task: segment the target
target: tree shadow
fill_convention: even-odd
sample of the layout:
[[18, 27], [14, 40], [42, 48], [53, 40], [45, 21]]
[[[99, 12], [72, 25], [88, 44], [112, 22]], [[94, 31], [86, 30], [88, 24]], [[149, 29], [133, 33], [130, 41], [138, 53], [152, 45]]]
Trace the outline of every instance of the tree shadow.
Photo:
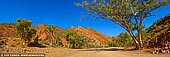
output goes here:
[[128, 49], [120, 48], [116, 48], [112, 47], [114, 48], [97, 48], [87, 49], [79, 50], [82, 51], [133, 51], [137, 49]]
[[41, 44], [37, 43], [39, 44], [31, 43], [30, 42], [29, 47], [34, 47], [43, 48], [48, 47]]

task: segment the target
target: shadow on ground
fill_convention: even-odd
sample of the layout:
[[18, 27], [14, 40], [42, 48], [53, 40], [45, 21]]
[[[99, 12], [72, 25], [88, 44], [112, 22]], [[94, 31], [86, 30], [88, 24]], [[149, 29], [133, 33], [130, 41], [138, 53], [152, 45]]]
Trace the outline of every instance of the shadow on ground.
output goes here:
[[40, 44], [37, 44], [31, 43], [30, 42], [29, 47], [36, 47], [43, 48], [48, 47]]
[[137, 49], [130, 49], [118, 48], [92, 48], [88, 49], [84, 49], [79, 51], [132, 51]]

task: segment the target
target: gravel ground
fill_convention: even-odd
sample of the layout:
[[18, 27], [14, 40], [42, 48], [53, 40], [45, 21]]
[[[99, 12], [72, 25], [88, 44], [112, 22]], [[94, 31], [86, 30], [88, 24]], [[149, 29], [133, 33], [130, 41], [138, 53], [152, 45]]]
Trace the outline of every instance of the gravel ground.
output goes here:
[[[129, 51], [124, 51], [122, 47], [118, 47], [106, 48], [98, 48], [82, 49], [76, 49], [60, 48], [41, 48], [33, 47], [29, 47], [27, 48], [26, 49], [26, 53], [45, 53], [46, 57], [170, 57], [170, 54], [164, 53], [166, 54], [161, 53], [163, 54], [150, 54], [150, 53], [137, 50]], [[24, 53], [24, 49], [23, 48], [15, 47], [7, 47], [9, 48], [5, 47], [7, 48], [0, 48], [0, 53]]]

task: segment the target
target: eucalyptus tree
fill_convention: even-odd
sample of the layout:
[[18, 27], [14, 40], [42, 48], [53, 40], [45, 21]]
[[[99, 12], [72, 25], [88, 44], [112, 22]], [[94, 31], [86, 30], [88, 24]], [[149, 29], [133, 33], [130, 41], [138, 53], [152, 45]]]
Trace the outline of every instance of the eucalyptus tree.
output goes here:
[[129, 34], [126, 32], [121, 32], [117, 37], [119, 38], [115, 39], [119, 41], [114, 41], [119, 43], [119, 46], [124, 46], [124, 48], [126, 44], [127, 45], [129, 41], [130, 43], [131, 38]]
[[85, 44], [87, 43], [87, 39], [81, 35], [78, 35], [77, 33], [70, 30], [66, 30], [65, 35], [66, 41], [67, 39], [68, 47], [71, 48], [84, 48]]
[[17, 20], [18, 24], [16, 26], [16, 31], [17, 33], [20, 37], [22, 41], [22, 45], [25, 47], [27, 44], [28, 43], [30, 42], [31, 38], [33, 38], [35, 36], [36, 32], [36, 30], [32, 28], [31, 27], [32, 21], [24, 19], [23, 21], [22, 19], [18, 18]]
[[[132, 38], [137, 49], [142, 47], [143, 43], [142, 44], [142, 39], [141, 35], [142, 29], [144, 25], [143, 24], [143, 20], [150, 16], [154, 16], [154, 14], [150, 13], [154, 10], [162, 6], [164, 6], [168, 4], [169, 2], [169, 0], [95, 0], [87, 1], [89, 0], [84, 0], [84, 1], [80, 3], [76, 3], [76, 5], [84, 8], [87, 10], [88, 10], [88, 12], [92, 14], [92, 16], [98, 17], [104, 19], [109, 20], [117, 24], [123, 28], [129, 33]], [[135, 36], [133, 30], [137, 30], [138, 36]], [[137, 40], [138, 39], [140, 40]]]
[[64, 37], [63, 34], [64, 33], [61, 33], [58, 31], [56, 26], [52, 25], [48, 25], [44, 27], [46, 28], [45, 31], [46, 31], [48, 35], [48, 39], [50, 42], [51, 47], [53, 45], [51, 44], [58, 45], [59, 45], [60, 38]]

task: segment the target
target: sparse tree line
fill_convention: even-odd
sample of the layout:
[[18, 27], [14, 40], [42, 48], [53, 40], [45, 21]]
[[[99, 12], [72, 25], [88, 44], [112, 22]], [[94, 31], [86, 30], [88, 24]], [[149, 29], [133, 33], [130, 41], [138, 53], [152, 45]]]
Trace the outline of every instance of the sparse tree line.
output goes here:
[[132, 43], [132, 39], [127, 32], [123, 32], [121, 33], [117, 36], [116, 37], [112, 37], [112, 41], [108, 42], [108, 45], [111, 47], [123, 47], [127, 48], [133, 45]]
[[[143, 46], [143, 48], [144, 48], [148, 49], [147, 48], [151, 49], [146, 51], [153, 53], [151, 54], [166, 53], [170, 53], [170, 16], [169, 14], [165, 16], [165, 17], [158, 20], [154, 23], [148, 28], [147, 28], [144, 30], [142, 30]], [[129, 35], [128, 33], [123, 33], [125, 32], [121, 33], [116, 37], [113, 37], [113, 40], [110, 42], [108, 42], [109, 46], [113, 46], [113, 47], [117, 46], [121, 47], [125, 47], [125, 49], [129, 47], [133, 47], [134, 45], [132, 39]], [[138, 34], [134, 35], [137, 36], [138, 36]]]
[[[166, 16], [165, 19], [159, 19], [163, 21], [158, 21], [150, 27], [145, 30], [144, 27], [143, 20], [150, 16], [156, 16], [150, 12], [157, 9], [161, 7], [161, 6], [165, 6], [170, 3], [170, 1], [168, 0], [94, 0], [90, 1], [86, 0], [84, 1], [76, 4], [76, 5], [84, 8], [89, 11], [90, 15], [91, 13], [94, 18], [95, 15], [95, 18], [100, 18], [104, 19], [109, 20], [120, 26], [126, 30], [128, 32], [123, 32], [118, 35], [117, 38], [113, 38], [113, 40], [109, 42], [108, 43], [109, 46], [118, 46], [122, 47], [135, 46], [137, 50], [138, 49], [141, 49], [145, 47], [165, 47], [169, 41], [169, 36], [167, 36], [167, 34], [169, 35], [169, 32], [166, 32], [170, 30], [169, 27], [170, 26], [169, 23], [169, 15]], [[32, 22], [28, 20], [17, 19], [16, 31], [20, 38], [21, 38], [23, 46], [27, 46], [31, 41], [31, 39], [34, 39], [34, 44], [36, 45], [41, 44], [54, 47], [63, 46], [61, 42], [60, 43], [61, 37], [64, 37], [67, 41], [68, 45], [66, 46], [69, 48], [84, 48], [89, 46], [94, 47], [93, 45], [89, 45], [89, 39], [88, 39], [81, 35], [77, 34], [77, 33], [70, 30], [68, 30], [64, 33], [59, 33], [59, 32], [55, 30], [55, 26], [46, 26], [47, 29], [45, 31], [47, 32], [48, 36], [49, 37], [45, 40], [41, 40], [35, 37], [36, 31], [35, 29], [31, 28], [31, 26]], [[135, 35], [134, 31], [138, 31], [137, 32]]]
[[[84, 36], [77, 34], [77, 33], [70, 30], [66, 30], [65, 33], [62, 33], [56, 30], [56, 27], [52, 25], [48, 25], [44, 27], [47, 28], [43, 31], [47, 32], [48, 37], [44, 40], [42, 40], [38, 38], [35, 36], [36, 32], [37, 31], [33, 28], [32, 27], [32, 22], [30, 20], [22, 19], [17, 19], [17, 21], [18, 23], [13, 24], [15, 27], [17, 35], [18, 34], [22, 41], [21, 45], [24, 47], [29, 46], [38, 46], [55, 47], [63, 47], [63, 44], [61, 42], [61, 38], [65, 38], [67, 42], [67, 47], [70, 48], [100, 48], [104, 46], [89, 44], [94, 42], [91, 41], [92, 39], [85, 38]], [[143, 46], [148, 48], [161, 47], [165, 47], [169, 46], [170, 38], [169, 34], [170, 36], [170, 24], [170, 15], [168, 15], [163, 18], [160, 19], [154, 23], [151, 27], [147, 28], [144, 30], [142, 30]], [[109, 48], [110, 47], [124, 47], [126, 48], [135, 46], [134, 42], [131, 40], [133, 40], [130, 35], [126, 32], [122, 32], [117, 36], [112, 38], [112, 41], [107, 42]], [[4, 45], [5, 41], [0, 41], [0, 44], [3, 45]], [[0, 38], [0, 40], [5, 40], [5, 38]], [[136, 37], [139, 35], [137, 34], [134, 36]], [[138, 38], [137, 40], [139, 40]]]
[[[15, 33], [16, 31], [17, 36], [14, 36], [21, 39], [20, 44], [23, 47], [62, 47], [65, 45], [61, 42], [61, 38], [65, 38], [67, 42], [67, 43], [66, 47], [69, 48], [88, 48], [99, 47], [103, 47], [99, 45], [93, 45], [88, 43], [93, 43], [90, 39], [83, 37], [85, 36], [80, 35], [76, 32], [72, 31], [68, 29], [64, 32], [60, 32], [57, 30], [56, 29], [57, 27], [53, 25], [46, 25], [44, 28], [43, 32], [45, 32], [47, 36], [46, 39], [42, 40], [43, 39], [38, 38], [37, 34], [36, 36], [37, 31], [34, 27], [33, 29], [32, 22], [31, 20], [30, 20], [18, 18], [16, 21], [18, 22], [16, 23], [4, 23], [0, 25], [5, 26], [3, 25], [8, 26], [5, 28], [15, 28]], [[4, 42], [0, 42], [1, 45], [5, 45], [6, 44], [5, 42], [7, 41], [2, 41]], [[3, 37], [1, 38], [0, 39], [4, 39], [8, 40], [7, 38]], [[8, 37], [10, 37], [9, 35]], [[13, 46], [15, 46], [14, 44]], [[6, 24], [8, 25], [5, 25]]]
[[16, 28], [17, 32], [17, 35], [18, 33], [23, 43], [23, 46], [30, 46], [28, 45], [32, 38], [32, 40], [34, 40], [32, 44], [33, 45], [41, 45], [41, 44], [46, 46], [55, 47], [61, 47], [64, 45], [61, 43], [61, 39], [62, 37], [66, 38], [68, 45], [67, 44], [68, 48], [83, 48], [81, 47], [85, 44], [86, 40], [83, 36], [76, 34], [76, 32], [73, 32], [69, 30], [66, 31], [66, 33], [61, 33], [57, 31], [55, 26], [51, 25], [49, 25], [45, 26], [45, 30], [44, 31], [46, 32], [47, 36], [48, 37], [44, 40], [38, 39], [40, 38], [35, 37], [36, 31], [35, 29], [31, 28], [31, 26], [32, 22], [30, 20], [22, 19], [24, 20], [20, 19], [17, 19], [18, 24], [17, 24]]

